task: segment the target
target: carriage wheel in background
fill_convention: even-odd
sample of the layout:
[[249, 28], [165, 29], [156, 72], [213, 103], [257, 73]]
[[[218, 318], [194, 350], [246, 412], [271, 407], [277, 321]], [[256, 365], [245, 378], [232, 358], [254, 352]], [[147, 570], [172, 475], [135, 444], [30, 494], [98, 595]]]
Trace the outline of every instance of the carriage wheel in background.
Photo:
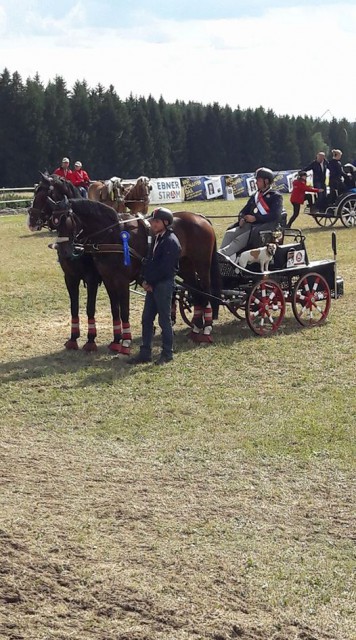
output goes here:
[[[314, 218], [317, 224], [321, 227], [330, 227], [334, 226], [337, 221], [337, 216], [336, 212], [333, 207], [328, 207], [324, 215], [313, 215]], [[328, 212], [333, 215], [327, 215]]]
[[327, 282], [323, 276], [315, 272], [311, 272], [301, 277], [295, 287], [292, 302], [292, 307], [295, 318], [302, 326], [315, 326], [323, 323], [326, 319], [329, 312], [331, 301], [331, 296], [329, 287]]
[[265, 336], [277, 331], [285, 315], [285, 303], [284, 294], [280, 286], [274, 280], [266, 279], [255, 284], [250, 293], [247, 301], [245, 310], [247, 323], [253, 332], [258, 335]]
[[344, 198], [339, 204], [337, 211], [339, 217], [340, 217], [342, 224], [346, 227], [352, 227], [356, 225], [356, 194], [350, 194]]

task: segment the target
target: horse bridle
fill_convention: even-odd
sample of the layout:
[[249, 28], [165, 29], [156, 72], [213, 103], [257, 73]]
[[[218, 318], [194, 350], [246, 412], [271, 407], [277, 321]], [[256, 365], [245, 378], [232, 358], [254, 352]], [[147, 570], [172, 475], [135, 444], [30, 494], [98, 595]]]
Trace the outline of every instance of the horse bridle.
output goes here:
[[83, 233], [83, 228], [79, 218], [72, 209], [71, 207], [65, 209], [61, 209], [54, 211], [48, 221], [53, 225], [53, 228], [58, 229], [64, 217], [67, 223], [68, 219], [72, 221], [72, 230], [79, 228], [78, 232], [73, 234], [73, 238], [72, 243], [75, 244], [79, 241], [81, 245], [85, 245], [90, 240], [98, 235], [99, 235], [118, 226], [122, 225], [124, 230], [124, 225], [130, 222], [137, 222], [145, 219], [143, 218], [132, 217], [127, 219], [122, 219], [104, 228], [90, 234], [89, 234], [80, 240], [80, 237]]
[[[144, 182], [143, 186], [145, 190], [145, 197], [140, 199], [128, 199], [125, 195], [124, 199], [124, 203], [136, 203], [134, 202], [140, 203], [144, 203], [149, 202], [149, 194], [150, 190], [149, 186], [145, 183]], [[138, 185], [134, 185], [129, 191], [126, 195], [129, 195], [130, 191], [134, 190], [137, 186]]]
[[[33, 207], [29, 207], [28, 212], [29, 216], [35, 213], [36, 217], [36, 223], [39, 229], [46, 228], [51, 229], [50, 223], [52, 216], [47, 216], [44, 213], [44, 207], [41, 209], [31, 206]], [[42, 184], [38, 184], [35, 190], [34, 195], [34, 201], [36, 196], [40, 189], [46, 190], [46, 200], [54, 191], [55, 185], [50, 184], [48, 187]], [[43, 214], [45, 217], [42, 219]]]
[[[69, 219], [72, 223], [73, 237], [72, 243], [75, 244], [83, 232], [83, 228], [77, 215], [73, 211], [71, 207], [64, 209], [60, 209], [53, 212], [49, 219], [49, 221], [53, 226], [54, 229], [58, 229], [65, 218], [67, 228]], [[79, 232], [77, 230], [79, 226]]]

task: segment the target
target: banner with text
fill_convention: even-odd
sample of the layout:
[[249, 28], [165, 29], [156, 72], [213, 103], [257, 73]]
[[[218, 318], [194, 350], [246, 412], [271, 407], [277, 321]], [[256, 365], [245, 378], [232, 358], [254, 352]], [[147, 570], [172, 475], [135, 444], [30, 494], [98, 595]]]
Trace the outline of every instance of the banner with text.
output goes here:
[[[201, 176], [158, 178], [151, 178], [150, 183], [151, 188], [150, 195], [150, 203], [162, 205], [168, 204], [176, 202], [221, 199], [232, 200], [242, 197], [249, 197], [256, 191], [257, 187], [255, 173], [243, 173], [218, 176]], [[289, 193], [292, 189], [292, 183], [296, 175], [296, 170], [275, 172], [275, 179], [273, 185], [273, 189], [277, 189], [282, 193]]]
[[153, 178], [149, 181], [152, 188], [150, 192], [150, 204], [160, 204], [164, 205], [170, 203], [181, 202], [185, 199], [181, 185], [181, 179], [178, 177], [174, 177], [170, 178]]
[[187, 177], [181, 178], [181, 182], [184, 193], [184, 197], [185, 201], [200, 200], [224, 199], [224, 191], [221, 176], [194, 176], [192, 177]]

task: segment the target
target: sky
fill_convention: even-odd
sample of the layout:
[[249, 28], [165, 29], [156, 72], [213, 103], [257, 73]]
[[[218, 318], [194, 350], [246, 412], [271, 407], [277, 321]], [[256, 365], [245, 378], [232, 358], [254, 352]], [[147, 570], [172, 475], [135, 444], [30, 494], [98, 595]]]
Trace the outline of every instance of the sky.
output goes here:
[[356, 120], [354, 55], [356, 32], [356, 0], [218, 0], [173, 0], [56, 0], [0, 0], [0, 73], [6, 68], [12, 73], [18, 71], [23, 81], [38, 74], [44, 85], [59, 75], [66, 81], [69, 90], [77, 80], [85, 80], [91, 89], [100, 83], [105, 89], [112, 85], [122, 100], [130, 95], [159, 98], [163, 97], [166, 102], [191, 101], [207, 104], [217, 102], [222, 106], [271, 109], [278, 115], [311, 116], [315, 118]]

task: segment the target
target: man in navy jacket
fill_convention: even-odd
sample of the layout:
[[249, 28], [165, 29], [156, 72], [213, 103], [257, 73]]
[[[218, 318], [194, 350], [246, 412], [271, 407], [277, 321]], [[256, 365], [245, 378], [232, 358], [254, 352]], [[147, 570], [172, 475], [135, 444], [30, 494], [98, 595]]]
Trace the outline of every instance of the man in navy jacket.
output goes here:
[[[315, 160], [311, 162], [308, 166], [303, 169], [303, 171], [312, 171], [313, 177], [313, 187], [322, 190], [317, 197], [316, 205], [315, 206], [315, 210], [324, 211], [326, 204], [326, 174], [329, 164], [325, 157], [325, 152], [318, 152]], [[307, 199], [309, 203], [310, 209], [313, 210], [312, 196], [308, 196]]]
[[238, 221], [229, 227], [225, 233], [219, 252], [220, 253], [233, 259], [235, 255], [240, 253], [245, 249], [249, 242], [254, 246], [258, 246], [258, 235], [259, 231], [267, 230], [274, 230], [281, 221], [283, 206], [283, 202], [282, 195], [277, 191], [270, 189], [274, 179], [274, 172], [266, 167], [262, 167], [256, 170], [256, 176], [257, 190], [255, 194], [251, 196], [240, 212]]
[[157, 313], [159, 325], [162, 331], [162, 349], [161, 354], [156, 363], [160, 365], [173, 360], [173, 332], [171, 318], [171, 308], [175, 274], [178, 270], [178, 264], [181, 248], [179, 241], [172, 229], [173, 215], [170, 210], [162, 207], [155, 209], [149, 219], [154, 237], [150, 249], [148, 257], [143, 268], [143, 274], [144, 280], [142, 285], [146, 293], [145, 302], [142, 317], [142, 343], [139, 354], [128, 361], [132, 364], [137, 364], [151, 361], [152, 355], [153, 324]]

